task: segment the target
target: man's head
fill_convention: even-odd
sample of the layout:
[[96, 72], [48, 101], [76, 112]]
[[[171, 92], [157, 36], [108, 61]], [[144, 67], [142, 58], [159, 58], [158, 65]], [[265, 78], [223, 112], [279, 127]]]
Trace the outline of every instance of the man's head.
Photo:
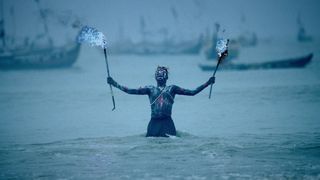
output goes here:
[[156, 81], [160, 84], [166, 83], [166, 82], [168, 78], [168, 68], [163, 66], [158, 66], [155, 73], [155, 77]]

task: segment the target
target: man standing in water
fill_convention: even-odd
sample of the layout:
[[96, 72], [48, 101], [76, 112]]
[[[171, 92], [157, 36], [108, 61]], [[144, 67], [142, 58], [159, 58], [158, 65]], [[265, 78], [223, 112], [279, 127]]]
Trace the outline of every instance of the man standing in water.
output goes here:
[[[151, 109], [151, 119], [148, 125], [147, 132], [146, 136], [164, 137], [168, 137], [170, 135], [176, 135], [176, 131], [175, 126], [171, 117], [172, 108], [174, 101], [175, 95], [182, 95], [193, 96], [197, 94], [210, 85], [215, 83], [215, 77], [211, 77], [208, 81], [198, 87], [194, 90], [185, 89], [178, 86], [174, 85], [167, 86], [166, 84], [168, 77], [168, 68], [160, 66], [158, 66], [155, 73], [155, 78], [157, 82], [157, 86], [149, 86], [143, 87], [136, 89], [131, 89], [124, 86], [120, 85], [112, 78], [108, 76], [108, 83], [124, 92], [129, 94], [144, 95], [148, 95], [150, 103]], [[222, 55], [225, 57], [226, 53]]]

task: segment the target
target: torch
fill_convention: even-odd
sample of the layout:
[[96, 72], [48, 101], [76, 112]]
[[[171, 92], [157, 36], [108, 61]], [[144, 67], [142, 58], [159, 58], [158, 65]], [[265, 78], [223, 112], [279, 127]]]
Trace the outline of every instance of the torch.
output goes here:
[[[107, 76], [110, 77], [109, 64], [108, 65], [107, 50], [107, 45], [104, 34], [96, 29], [92, 27], [86, 26], [84, 26], [80, 32], [77, 38], [77, 39], [79, 43], [87, 43], [91, 46], [98, 47], [102, 48], [104, 52], [105, 62], [106, 62]], [[115, 101], [112, 87], [110, 84], [110, 90], [112, 98], [113, 107], [112, 111], [115, 110]]]
[[[212, 76], [213, 77], [214, 77], [219, 66], [222, 61], [227, 55], [228, 51], [228, 47], [229, 39], [219, 39], [217, 42], [216, 46], [216, 50], [218, 55], [218, 61], [216, 67]], [[212, 90], [212, 85], [214, 84], [211, 84], [210, 89], [209, 95], [209, 99], [211, 98]]]

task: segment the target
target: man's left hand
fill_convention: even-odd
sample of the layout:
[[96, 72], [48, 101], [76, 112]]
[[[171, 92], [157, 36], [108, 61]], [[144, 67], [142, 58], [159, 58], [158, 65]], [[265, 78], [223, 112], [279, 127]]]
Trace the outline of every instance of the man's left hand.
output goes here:
[[107, 77], [107, 80], [108, 84], [113, 85], [113, 87], [116, 83], [115, 80], [111, 77]]

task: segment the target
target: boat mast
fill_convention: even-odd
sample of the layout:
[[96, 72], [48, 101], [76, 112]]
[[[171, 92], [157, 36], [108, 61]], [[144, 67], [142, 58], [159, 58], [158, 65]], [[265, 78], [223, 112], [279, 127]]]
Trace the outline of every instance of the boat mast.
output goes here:
[[1, 3], [1, 12], [0, 27], [0, 39], [2, 40], [3, 50], [6, 46], [5, 36], [4, 21], [4, 5], [3, 0], [0, 1]]
[[12, 28], [13, 26], [12, 31], [12, 33], [11, 44], [14, 45], [16, 39], [14, 38], [18, 38], [16, 36], [16, 23], [15, 12], [15, 8], [13, 4], [10, 8], [10, 13], [12, 20]]
[[49, 34], [48, 26], [47, 22], [46, 15], [43, 9], [41, 9], [39, 0], [33, 0], [36, 2], [38, 9], [40, 13], [40, 16], [43, 22], [44, 28], [45, 33], [48, 39], [48, 41], [51, 47], [52, 45], [53, 47], [53, 41]]

